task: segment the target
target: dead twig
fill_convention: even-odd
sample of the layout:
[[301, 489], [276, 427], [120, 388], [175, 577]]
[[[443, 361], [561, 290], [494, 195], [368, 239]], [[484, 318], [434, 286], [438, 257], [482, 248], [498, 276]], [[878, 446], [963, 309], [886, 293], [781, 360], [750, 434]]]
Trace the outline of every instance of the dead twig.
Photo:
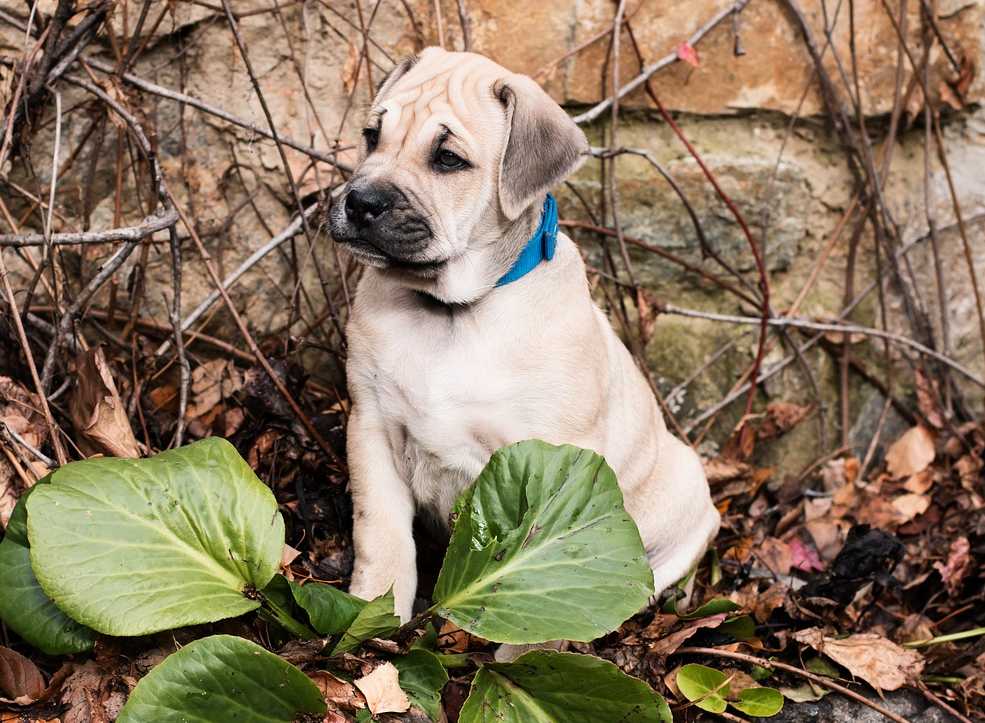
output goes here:
[[[579, 124], [591, 123], [612, 106], [616, 98], [622, 99], [640, 87], [657, 72], [679, 60], [676, 51], [645, 67], [633, 80], [623, 86], [611, 97], [599, 103], [584, 113], [574, 116], [573, 120]], [[748, 4], [749, 0], [738, 0], [714, 16], [699, 28], [689, 37], [687, 42], [692, 46], [696, 46], [711, 30], [724, 20], [739, 12]]]
[[[181, 332], [185, 332], [193, 326], [214, 304], [221, 296], [221, 290], [228, 290], [248, 271], [275, 249], [302, 231], [301, 216], [294, 219], [285, 229], [271, 239], [266, 244], [255, 251], [222, 280], [218, 289], [212, 290], [206, 298], [201, 301], [197, 307], [184, 318], [180, 325]], [[169, 350], [171, 342], [167, 340], [156, 349], [153, 355], [160, 356]], [[309, 218], [315, 214], [319, 208], [317, 204], [305, 209], [305, 213]]]
[[[975, 384], [985, 389], [985, 379], [980, 378], [972, 371], [949, 357], [907, 337], [874, 328], [850, 324], [823, 323], [795, 317], [784, 316], [767, 319], [768, 326], [804, 329], [828, 333], [855, 334], [885, 339], [895, 344], [909, 348], [937, 361], [954, 370]], [[728, 323], [741, 324], [762, 325], [762, 318], [722, 314], [683, 308], [664, 303], [658, 306], [658, 311], [668, 314]]]
[[[75, 232], [51, 234], [49, 242], [51, 246], [65, 246], [99, 244], [122, 241], [138, 241], [174, 225], [178, 219], [177, 213], [172, 209], [162, 209], [159, 213], [145, 218], [139, 225], [101, 231]], [[43, 246], [47, 243], [44, 234], [32, 233], [28, 234], [0, 234], [0, 247], [13, 247], [17, 248]]]

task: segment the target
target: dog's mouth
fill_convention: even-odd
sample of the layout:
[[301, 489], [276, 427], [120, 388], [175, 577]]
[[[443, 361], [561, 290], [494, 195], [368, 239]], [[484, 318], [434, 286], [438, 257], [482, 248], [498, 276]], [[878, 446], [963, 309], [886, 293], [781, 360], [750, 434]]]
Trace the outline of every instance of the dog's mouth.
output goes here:
[[393, 255], [381, 249], [365, 239], [356, 238], [337, 241], [350, 251], [357, 260], [368, 265], [383, 269], [390, 269], [409, 272], [419, 276], [429, 278], [435, 275], [448, 263], [448, 259], [420, 260], [405, 259]]

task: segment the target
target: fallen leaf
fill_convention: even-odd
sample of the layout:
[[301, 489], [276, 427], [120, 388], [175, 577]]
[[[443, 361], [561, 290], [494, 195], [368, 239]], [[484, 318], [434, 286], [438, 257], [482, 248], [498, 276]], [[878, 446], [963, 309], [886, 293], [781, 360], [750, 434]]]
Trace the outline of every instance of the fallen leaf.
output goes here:
[[691, 44], [686, 41], [679, 43], [675, 50], [677, 58], [695, 68], [700, 67], [700, 61], [696, 50]]
[[225, 399], [240, 390], [244, 384], [243, 374], [237, 369], [232, 361], [226, 359], [218, 358], [209, 361], [195, 368], [192, 372], [190, 390], [193, 400], [186, 411], [186, 419], [191, 420], [204, 416], [210, 412]]
[[703, 628], [715, 628], [721, 625], [727, 617], [726, 612], [715, 615], [709, 616], [693, 622], [686, 627], [650, 644], [649, 649], [650, 653], [657, 656], [664, 657], [672, 654], [688, 639]]
[[651, 337], [657, 319], [656, 306], [652, 293], [640, 285], [636, 290], [637, 292], [636, 297], [641, 339], [641, 343], [645, 345]]
[[834, 492], [854, 482], [857, 477], [860, 465], [859, 459], [853, 457], [830, 460], [822, 467], [821, 472], [824, 490], [828, 492]]
[[136, 458], [140, 456], [139, 447], [130, 425], [125, 406], [121, 399], [101, 346], [96, 346], [79, 354], [75, 361], [77, 383], [69, 402], [69, 412], [73, 425], [80, 436], [80, 447], [89, 454], [101, 453], [116, 457]]
[[[0, 377], [0, 422], [36, 449], [41, 449], [48, 436], [47, 425], [40, 411], [40, 404], [37, 396], [9, 377]], [[20, 489], [28, 487], [47, 473], [47, 468], [31, 454], [25, 450], [13, 450], [0, 444], [0, 529], [5, 527], [20, 494]]]
[[285, 543], [282, 550], [281, 567], [285, 568], [289, 567], [294, 560], [300, 555], [300, 551]]
[[841, 549], [844, 540], [843, 529], [846, 523], [825, 518], [806, 522], [805, 526], [813, 541], [821, 560], [829, 562], [833, 560]]
[[410, 702], [406, 694], [399, 686], [399, 673], [396, 667], [390, 662], [386, 662], [374, 669], [371, 673], [354, 681], [355, 685], [365, 697], [369, 710], [374, 716], [382, 713], [393, 712], [398, 713], [407, 711], [410, 707]]
[[76, 669], [64, 682], [62, 688], [61, 702], [67, 709], [63, 716], [63, 723], [102, 723], [109, 720], [105, 706], [113, 680], [112, 676], [106, 674], [95, 661], [90, 661]]
[[967, 537], [962, 536], [951, 542], [947, 563], [935, 562], [934, 567], [940, 574], [951, 597], [957, 597], [964, 579], [971, 569], [972, 560], [969, 554], [970, 545]]
[[706, 477], [710, 485], [731, 481], [742, 477], [748, 474], [751, 470], [751, 466], [745, 463], [735, 460], [719, 457], [702, 461]]
[[898, 524], [904, 524], [927, 511], [931, 501], [929, 496], [920, 494], [908, 493], [895, 498], [891, 504]]
[[790, 540], [789, 547], [791, 558], [791, 567], [806, 572], [814, 572], [824, 570], [824, 565], [820, 559], [817, 550], [806, 544], [798, 537], [795, 536]]
[[764, 440], [778, 437], [789, 431], [807, 417], [811, 410], [812, 406], [803, 406], [787, 402], [773, 402], [768, 404], [766, 418], [761, 425], [759, 431], [759, 439]]
[[927, 377], [919, 368], [915, 375], [915, 382], [918, 408], [927, 422], [937, 429], [943, 428], [944, 424], [943, 419], [936, 401], [939, 396], [938, 384]]
[[763, 592], [759, 592], [759, 582], [755, 581], [730, 594], [729, 598], [751, 612], [756, 621], [762, 624], [768, 620], [775, 609], [782, 606], [789, 589], [785, 583], [778, 581], [773, 583]]
[[326, 701], [333, 706], [352, 712], [366, 708], [366, 700], [353, 684], [339, 678], [326, 671], [315, 671], [307, 674], [320, 690]]
[[19, 653], [9, 648], [0, 646], [0, 691], [8, 700], [20, 705], [28, 705], [41, 697], [45, 690], [45, 680], [34, 663]]
[[934, 471], [928, 468], [910, 477], [904, 484], [904, 489], [908, 492], [922, 495], [929, 491], [935, 481]]
[[349, 41], [346, 60], [343, 67], [341, 76], [344, 89], [347, 94], [352, 93], [356, 83], [359, 66], [360, 53], [355, 43]]
[[473, 647], [473, 642], [479, 639], [472, 636], [468, 633], [449, 621], [445, 621], [438, 630], [437, 641], [437, 646], [442, 652], [455, 654], [465, 652]]
[[928, 429], [919, 425], [912, 428], [902, 435], [889, 449], [886, 454], [886, 462], [888, 470], [894, 479], [907, 478], [920, 472], [927, 468], [934, 459], [935, 455], [934, 437]]
[[895, 643], [876, 633], [854, 634], [841, 639], [825, 636], [819, 628], [810, 628], [793, 633], [794, 639], [811, 647], [848, 669], [852, 674], [868, 683], [879, 692], [884, 690], [893, 691], [918, 679], [924, 667], [924, 659], [917, 651], [904, 649]]
[[774, 575], [781, 577], [789, 575], [793, 562], [792, 552], [788, 544], [776, 538], [766, 538], [759, 547], [756, 554], [760, 560]]

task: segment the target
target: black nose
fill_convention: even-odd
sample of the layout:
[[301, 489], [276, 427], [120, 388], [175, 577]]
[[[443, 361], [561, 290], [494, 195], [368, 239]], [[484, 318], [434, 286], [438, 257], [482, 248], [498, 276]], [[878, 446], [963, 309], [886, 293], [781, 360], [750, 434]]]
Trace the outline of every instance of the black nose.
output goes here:
[[393, 194], [385, 189], [371, 186], [363, 188], [353, 188], [348, 192], [345, 203], [346, 215], [349, 221], [357, 225], [368, 225], [387, 212], [393, 206]]

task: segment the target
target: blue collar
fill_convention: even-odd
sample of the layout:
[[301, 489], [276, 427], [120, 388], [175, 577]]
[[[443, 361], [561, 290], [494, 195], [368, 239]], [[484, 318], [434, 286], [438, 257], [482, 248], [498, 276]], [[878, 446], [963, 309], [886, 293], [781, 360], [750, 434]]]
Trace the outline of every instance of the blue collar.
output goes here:
[[528, 241], [512, 266], [496, 283], [496, 287], [502, 287], [521, 278], [533, 270], [544, 260], [549, 261], [554, 257], [557, 242], [558, 224], [557, 204], [553, 196], [548, 193], [544, 203], [540, 223], [533, 235]]

